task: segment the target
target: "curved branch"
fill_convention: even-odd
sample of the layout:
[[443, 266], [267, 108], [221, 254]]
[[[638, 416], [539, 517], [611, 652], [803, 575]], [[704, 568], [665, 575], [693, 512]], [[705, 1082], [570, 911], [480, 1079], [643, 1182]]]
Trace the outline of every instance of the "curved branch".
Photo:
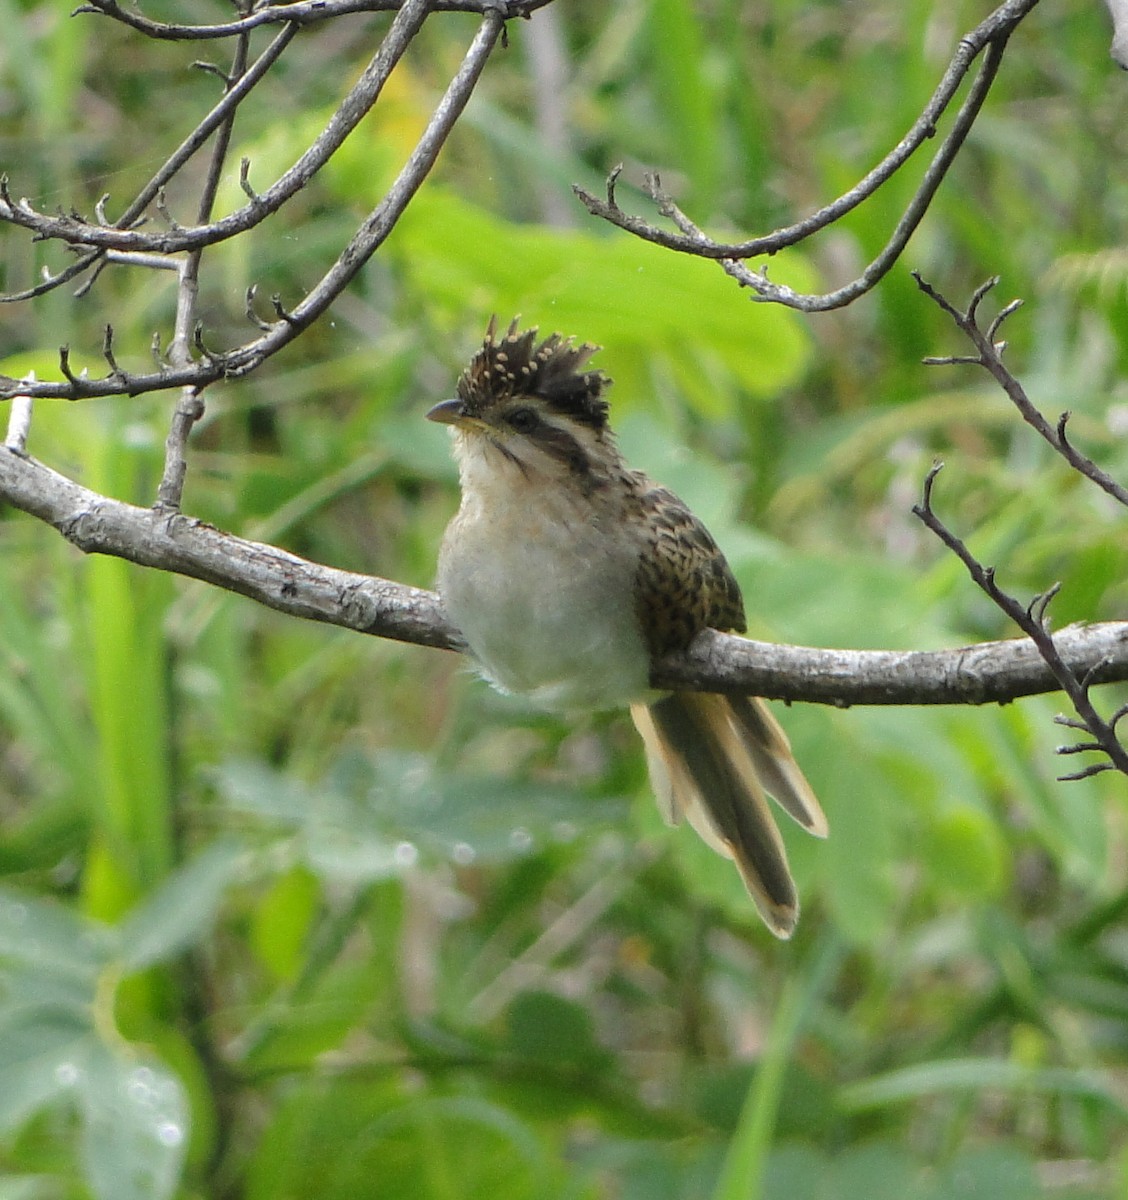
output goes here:
[[194, 518], [129, 505], [95, 493], [29, 457], [7, 447], [0, 447], [0, 498], [53, 526], [68, 540], [86, 553], [102, 553], [197, 579], [249, 597], [289, 615], [321, 621], [388, 638], [441, 648], [457, 648], [458, 638], [434, 593], [383, 580], [319, 565], [275, 547], [230, 535]]
[[[176, 387], [201, 389], [220, 379], [246, 375], [304, 331], [331, 304], [383, 242], [430, 171], [453, 126], [461, 114], [504, 27], [504, 18], [495, 10], [486, 14], [457, 72], [432, 115], [416, 147], [382, 201], [366, 219], [330, 269], [298, 305], [282, 314], [261, 336], [227, 353], [207, 354], [185, 367], [162, 367], [148, 374], [112, 374], [94, 380], [71, 372], [64, 381], [23, 381], [0, 374], [0, 400], [19, 395], [67, 400], [123, 394], [133, 395]], [[414, 4], [415, 10], [426, 9], [426, 0]]]
[[803, 312], [824, 312], [845, 306], [872, 289], [888, 272], [896, 262], [924, 216], [978, 116], [997, 75], [1005, 47], [1005, 39], [1001, 37], [988, 46], [982, 66], [952, 128], [928, 167], [917, 190], [883, 249], [854, 280], [826, 294], [802, 294], [768, 280], [765, 271], [751, 271], [742, 262], [724, 260], [721, 267], [741, 285], [751, 289], [756, 300], [779, 303]]
[[[109, 554], [143, 565], [191, 577], [249, 597], [277, 611], [399, 641], [446, 649], [459, 649], [459, 635], [447, 619], [437, 596], [425, 590], [312, 563], [278, 548], [231, 535], [193, 518], [133, 506], [94, 493], [15, 450], [0, 446], [0, 498], [46, 522], [84, 552]], [[900, 652], [814, 649], [765, 643], [708, 631], [685, 653], [655, 662], [652, 681], [658, 687], [750, 693], [772, 698], [837, 705], [982, 704], [1057, 690], [1057, 684], [1032, 643], [1025, 639], [987, 643], [953, 650]], [[1053, 639], [1063, 660], [1077, 673], [1091, 672], [1091, 683], [1128, 680], [1128, 622], [1066, 628]]]
[[973, 30], [962, 38], [942, 79], [925, 108], [901, 141], [855, 186], [823, 208], [796, 223], [741, 242], [720, 242], [711, 238], [685, 218], [663, 197], [655, 196], [660, 212], [674, 220], [679, 231], [671, 232], [621, 210], [614, 196], [615, 172], [609, 179], [606, 201], [577, 186], [574, 190], [589, 212], [641, 238], [669, 249], [724, 262], [771, 254], [801, 242], [835, 222], [870, 197], [935, 133], [937, 122], [949, 106], [967, 72], [985, 48], [990, 52], [952, 131], [945, 140], [884, 251], [855, 283], [825, 297], [809, 297], [806, 306], [785, 289], [774, 288], [755, 276], [740, 281], [770, 299], [812, 311], [841, 306], [872, 286], [887, 270], [919, 222], [975, 118], [994, 77], [1003, 48], [1014, 29], [1036, 5], [1039, 0], [1007, 0]]
[[[299, 24], [289, 23], [283, 27], [250, 67], [229, 83], [221, 99], [174, 151], [115, 222], [105, 227], [126, 230], [133, 228], [162, 189], [207, 141], [216, 130], [231, 121], [235, 110], [279, 58], [298, 32]], [[0, 303], [13, 303], [35, 298], [69, 282], [96, 264], [100, 265], [124, 252], [109, 250], [102, 246], [94, 246], [82, 251], [77, 261], [32, 287], [18, 293], [0, 294]], [[6, 191], [6, 183], [0, 179], [0, 202], [11, 209], [12, 202]], [[5, 218], [6, 210], [0, 208], [0, 220]], [[100, 213], [102, 201], [95, 210]]]
[[1070, 412], [1063, 412], [1054, 425], [1047, 419], [1031, 400], [1020, 382], [1005, 365], [1002, 356], [1007, 343], [996, 338], [1001, 326], [1021, 305], [1021, 300], [1013, 300], [999, 311], [985, 330], [980, 325], [978, 310], [983, 300], [1000, 282], [996, 275], [977, 288], [966, 310], [961, 312], [915, 271], [911, 273], [919, 288], [951, 318], [957, 327], [974, 344], [977, 354], [969, 356], [928, 357], [924, 361], [926, 365], [976, 365], [985, 368], [999, 384], [1024, 420], [1075, 470], [1092, 481], [1120, 504], [1128, 506], [1128, 488], [1116, 481], [1088, 457], [1074, 447], [1067, 434]]
[[[215, 221], [189, 226], [176, 225], [160, 232], [143, 232], [122, 221], [115, 225], [100, 225], [73, 213], [47, 214], [34, 209], [26, 199], [12, 199], [5, 181], [0, 181], [0, 219], [32, 230], [39, 238], [59, 240], [77, 246], [166, 254], [198, 250], [244, 233], [281, 208], [317, 174], [377, 101], [391, 73], [430, 13], [430, 0], [405, 0], [383, 41], [357, 81], [334, 111], [327, 126], [296, 163], [268, 188], [239, 209]], [[501, 24], [503, 19], [494, 12], [485, 18]]]
[[[1106, 722], [1097, 711], [1090, 698], [1090, 690], [1100, 663], [1079, 672], [1075, 666], [1065, 661], [1047, 623], [1047, 609], [1061, 587], [1055, 584], [1025, 605], [998, 585], [994, 568], [985, 566], [976, 559], [963, 540], [954, 534], [936, 514], [932, 504], [933, 486], [943, 464], [936, 463], [924, 482], [922, 501], [914, 506], [913, 513], [960, 559], [975, 583], [1026, 635], [1073, 705], [1081, 720], [1064, 719], [1064, 724], [1091, 732], [1097, 741], [1059, 749], [1058, 753], [1074, 753], [1092, 750], [1103, 750], [1109, 760], [1095, 769], [1114, 767], [1128, 775], [1128, 751], [1117, 738], [1113, 722]], [[1084, 768], [1081, 772], [1061, 777], [1065, 779], [1076, 779], [1094, 772], [1094, 768]]]
[[[169, 23], [148, 18], [135, 10], [123, 8], [116, 0], [86, 0], [73, 12], [110, 17], [152, 38], [166, 40], [203, 40], [224, 38], [248, 32], [262, 25], [283, 22], [310, 24], [348, 14], [396, 11], [402, 7], [403, 0], [289, 0], [285, 3], [266, 3], [245, 16], [225, 22], [198, 25]], [[465, 12], [483, 15], [490, 11], [497, 11], [503, 19], [526, 18], [534, 11], [549, 4], [553, 0], [431, 0], [430, 9], [435, 12]]]

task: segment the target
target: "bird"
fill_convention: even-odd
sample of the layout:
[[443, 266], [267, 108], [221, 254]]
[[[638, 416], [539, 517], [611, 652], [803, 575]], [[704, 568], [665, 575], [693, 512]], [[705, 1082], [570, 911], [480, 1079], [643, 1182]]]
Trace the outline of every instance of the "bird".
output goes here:
[[626, 465], [609, 424], [608, 375], [588, 365], [598, 346], [554, 333], [540, 340], [536, 326], [522, 330], [517, 318], [501, 333], [495, 316], [450, 398], [431, 406], [426, 418], [450, 427], [461, 492], [460, 506], [446, 528], [439, 551], [436, 581], [441, 600], [481, 675], [497, 689], [566, 715], [627, 707], [642, 738], [657, 804], [668, 825], [685, 819], [712, 849], [733, 860], [766, 927], [779, 938], [790, 938], [798, 920], [799, 900], [781, 837], [766, 799], [769, 795], [808, 832], [825, 838], [828, 823], [779, 723], [760, 698], [687, 691], [663, 692], [650, 687], [651, 662], [658, 656], [687, 649], [702, 629], [744, 633], [746, 624], [741, 588], [708, 529], [673, 492]]

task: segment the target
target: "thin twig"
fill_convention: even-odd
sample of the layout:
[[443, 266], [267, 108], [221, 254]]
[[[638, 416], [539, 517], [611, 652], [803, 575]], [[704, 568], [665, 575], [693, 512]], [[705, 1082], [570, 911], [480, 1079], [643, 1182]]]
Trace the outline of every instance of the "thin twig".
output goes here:
[[954, 126], [884, 250], [855, 282], [822, 297], [802, 297], [785, 289], [761, 289], [762, 275], [753, 272], [739, 280], [766, 298], [811, 312], [840, 306], [872, 286], [885, 273], [920, 220], [976, 116], [997, 71], [1008, 37], [1033, 8], [1039, 0], [1007, 0], [960, 41], [941, 81], [923, 111], [900, 142], [863, 179], [837, 199], [799, 222], [741, 242], [721, 242], [708, 237], [695, 226], [680, 226], [676, 234], [623, 211], [616, 202], [610, 182], [606, 201], [577, 186], [573, 189], [589, 212], [643, 239], [672, 250], [723, 261], [729, 271], [740, 260], [772, 254], [799, 243], [832, 224], [873, 195], [936, 131], [937, 122], [947, 109], [976, 58], [986, 49], [990, 51]]
[[[287, 24], [276, 36], [251, 66], [173, 152], [141, 190], [117, 220], [109, 227], [118, 230], [134, 230], [144, 223], [144, 212], [157, 198], [168, 183], [232, 114], [277, 60], [293, 39], [300, 27], [296, 24]], [[102, 246], [94, 246], [81, 252], [79, 258], [65, 270], [47, 276], [36, 286], [19, 292], [0, 294], [0, 303], [13, 303], [35, 298], [66, 284], [105, 259], [127, 263], [133, 261], [127, 255], [158, 256], [144, 250], [107, 250]], [[13, 206], [0, 188], [0, 221]], [[104, 199], [95, 207], [99, 225], [104, 227]], [[79, 290], [84, 294], [90, 288], [91, 280]], [[172, 268], [177, 269], [176, 262], [169, 262]]]
[[[116, 226], [107, 227], [70, 215], [52, 215], [39, 212], [26, 204], [5, 205], [0, 196], [0, 219], [31, 229], [37, 236], [85, 246], [168, 254], [196, 250], [245, 233], [281, 207], [308, 184], [343, 143], [376, 102], [390, 74], [410, 44], [428, 14], [431, 0], [405, 0], [382, 43], [354, 86], [338, 105], [324, 130], [289, 170], [247, 205], [217, 220], [184, 227], [168, 218], [168, 229], [150, 232]], [[504, 18], [492, 11], [483, 19], [500, 27]], [[161, 212], [162, 192], [159, 187], [152, 201]]]
[[942, 309], [976, 348], [976, 355], [924, 359], [927, 365], [965, 364], [982, 366], [997, 381], [1022, 417], [1068, 464], [1122, 504], [1128, 506], [1128, 490], [1073, 446], [1065, 433], [1070, 413], [1063, 413], [1055, 425], [1050, 423], [1030, 399], [1020, 382], [1005, 365], [1002, 358], [1007, 343], [996, 340], [1003, 322], [1018, 310], [1022, 301], [1014, 300], [1001, 309], [984, 331], [979, 324], [979, 305], [1000, 281], [995, 276], [977, 288], [965, 312], [960, 311], [917, 273], [913, 271], [913, 277], [922, 291]]
[[[12, 399], [9, 413], [7, 429], [4, 445], [13, 453], [21, 455], [25, 454], [30, 428], [34, 402], [32, 397], [25, 395], [18, 395]], [[33, 382], [35, 378], [34, 372], [29, 372], [28, 381]]]
[[[73, 11], [110, 17], [150, 37], [168, 40], [208, 40], [248, 33], [257, 27], [282, 21], [309, 24], [350, 14], [397, 11], [403, 0], [290, 0], [286, 3], [270, 3], [257, 6], [245, 16], [226, 22], [196, 25], [162, 22], [148, 18], [133, 8], [125, 9], [115, 0], [86, 0]], [[495, 10], [506, 20], [529, 17], [533, 12], [550, 4], [553, 0], [430, 0], [433, 12], [463, 12], [483, 15]]]
[[[1080, 677], [1075, 668], [1066, 664], [1047, 626], [1047, 607], [1058, 589], [1058, 584], [1036, 597], [1026, 606], [998, 586], [994, 568], [981, 565], [962, 540], [950, 530], [936, 514], [932, 505], [933, 486], [943, 463], [936, 463], [925, 478], [921, 502], [914, 506], [913, 512], [963, 563], [975, 583], [1032, 641], [1052, 675], [1069, 698], [1086, 730], [1094, 737], [1094, 743], [1080, 745], [1081, 750], [1100, 749], [1108, 758], [1107, 764], [1062, 777], [1066, 779], [1082, 778], [1111, 766], [1128, 775], [1128, 750], [1120, 743], [1111, 724], [1101, 717], [1091, 700], [1090, 689], [1100, 675], [1101, 662], [1091, 664]], [[1059, 748], [1059, 753], [1072, 753], [1069, 749]]]
[[[186, 386], [182, 388], [172, 416], [165, 446], [165, 459], [156, 501], [158, 509], [165, 512], [179, 511], [187, 469], [187, 441], [192, 427], [204, 414], [204, 402], [201, 387]], [[199, 248], [187, 254], [179, 274], [174, 335], [169, 354], [170, 362], [176, 367], [189, 367], [192, 362], [188, 332], [196, 327], [200, 266], [203, 250]], [[236, 110], [231, 108], [217, 129], [206, 176], [202, 187], [196, 215], [197, 223], [206, 223], [211, 217], [228, 154]], [[238, 37], [231, 70], [224, 78], [227, 89], [232, 90], [247, 70], [249, 35], [243, 34]]]
[[1001, 65], [1006, 41], [998, 40], [988, 45], [983, 63], [949, 133], [931, 162], [917, 190], [883, 249], [854, 280], [825, 294], [805, 294], [769, 281], [764, 273], [751, 271], [741, 262], [726, 260], [722, 263], [723, 269], [740, 284], [750, 288], [756, 300], [778, 303], [805, 312], [823, 312], [846, 306], [873, 288], [894, 265], [921, 221], [979, 114]]
[[[176, 386], [199, 391], [220, 378], [247, 374], [292, 340], [325, 311], [383, 241], [430, 170], [455, 121], [462, 112], [504, 25], [504, 15], [496, 8], [487, 12], [458, 70], [409, 159], [385, 197], [352, 238], [332, 268], [299, 304], [286, 311], [286, 316], [259, 337], [227, 353], [213, 353], [201, 360], [185, 365], [172, 362], [167, 369], [131, 378], [131, 390], [134, 394]], [[379, 94], [380, 88], [426, 15], [428, 0], [407, 0], [364, 77], [366, 88], [355, 87], [316, 143], [299, 162], [320, 162], [355, 124]], [[52, 381], [37, 383], [33, 394], [44, 397], [74, 399], [118, 393], [113, 379], [68, 378], [66, 382]], [[0, 375], [0, 399], [21, 392], [27, 385]], [[216, 223], [195, 228], [215, 229]]]

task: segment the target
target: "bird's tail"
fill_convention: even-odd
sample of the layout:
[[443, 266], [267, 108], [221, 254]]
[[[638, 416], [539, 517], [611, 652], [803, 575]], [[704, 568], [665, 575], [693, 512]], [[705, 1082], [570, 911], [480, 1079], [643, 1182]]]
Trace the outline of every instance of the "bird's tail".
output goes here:
[[663, 816], [669, 824], [678, 824], [683, 816], [712, 849], [734, 860], [763, 920], [777, 937], [789, 938], [798, 920], [799, 902], [781, 838], [766, 801], [769, 793], [789, 815], [815, 836], [825, 837], [829, 828], [819, 803], [795, 761], [785, 733], [761, 699], [681, 691], [649, 705], [632, 705], [631, 715], [645, 743], [652, 784]]

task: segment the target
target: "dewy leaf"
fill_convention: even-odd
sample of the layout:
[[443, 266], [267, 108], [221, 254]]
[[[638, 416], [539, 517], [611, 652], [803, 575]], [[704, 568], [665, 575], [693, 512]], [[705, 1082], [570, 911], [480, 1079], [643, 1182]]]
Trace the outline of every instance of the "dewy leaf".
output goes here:
[[[569, 839], [602, 825], [616, 824], [625, 810], [621, 797], [593, 797], [578, 789], [506, 776], [457, 773], [452, 776], [437, 770], [425, 755], [387, 750], [370, 757], [352, 752], [341, 757], [318, 786], [306, 788], [280, 773], [241, 764], [226, 764], [218, 775], [220, 790], [238, 809], [272, 817], [295, 828], [304, 862], [319, 876], [350, 884], [398, 876], [418, 862], [504, 862]], [[276, 791], [305, 790], [308, 800], [298, 811], [285, 801], [270, 813], [260, 796], [274, 779]]]
[[52, 1012], [27, 1008], [11, 1015], [0, 1024], [0, 1131], [15, 1128], [29, 1115], [57, 1095], [78, 1083], [95, 1040], [89, 1020], [80, 1013]]
[[224, 891], [236, 870], [242, 851], [238, 844], [220, 840], [172, 875], [129, 914], [120, 927], [122, 946], [122, 963], [126, 970], [137, 970], [170, 957], [205, 934], [213, 922]]
[[255, 760], [245, 759], [233, 759], [224, 763], [216, 773], [216, 785], [230, 806], [237, 811], [261, 817], [300, 824], [317, 805], [318, 795], [295, 775], [281, 772]]
[[0, 961], [7, 961], [39, 972], [92, 978], [102, 964], [113, 954], [114, 934], [109, 928], [99, 926], [59, 904], [5, 887], [0, 889]]
[[177, 1184], [188, 1138], [188, 1108], [180, 1082], [156, 1061], [115, 1054], [102, 1045], [90, 1056], [78, 1086], [84, 1121], [79, 1149], [85, 1176], [98, 1200], [162, 1200], [172, 1194]]

